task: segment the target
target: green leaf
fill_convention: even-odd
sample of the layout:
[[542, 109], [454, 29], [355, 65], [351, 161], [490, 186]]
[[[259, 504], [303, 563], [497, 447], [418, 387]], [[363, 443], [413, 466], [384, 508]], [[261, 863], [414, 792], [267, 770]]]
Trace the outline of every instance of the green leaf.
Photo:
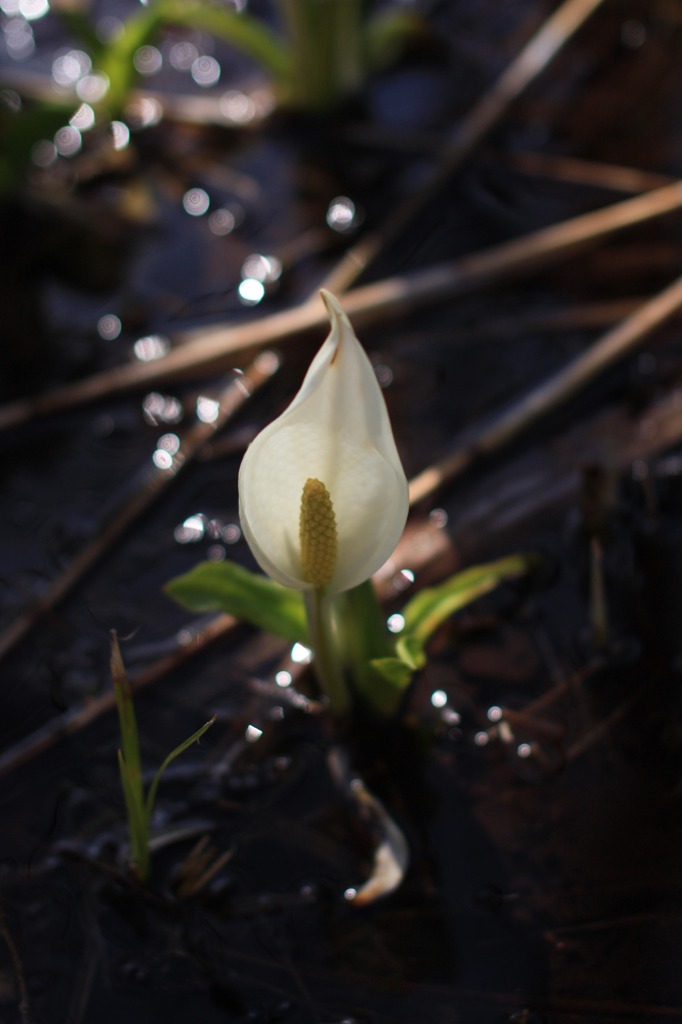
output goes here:
[[301, 592], [285, 588], [264, 576], [253, 573], [229, 561], [200, 563], [187, 573], [172, 580], [164, 588], [166, 593], [184, 607], [196, 612], [219, 610], [244, 620], [259, 628], [293, 642], [309, 643], [304, 604]]
[[153, 780], [148, 792], [145, 804], [145, 812], [147, 820], [150, 819], [154, 807], [158, 786], [162, 776], [171, 762], [202, 737], [207, 730], [216, 722], [216, 716], [213, 717], [178, 746], [167, 756], [158, 770]]
[[132, 774], [121, 750], [118, 749], [118, 761], [121, 784], [124, 797], [130, 844], [131, 860], [136, 867], [140, 878], [143, 882], [148, 878], [150, 866], [148, 841], [149, 837], [149, 817], [145, 810], [141, 782], [138, 775]]
[[121, 654], [116, 631], [112, 629], [111, 636], [110, 665], [119, 720], [123, 756], [129, 778], [139, 789], [141, 795], [142, 789], [141, 762], [136, 718], [131, 689]]
[[368, 65], [371, 70], [381, 70], [394, 63], [399, 59], [410, 42], [416, 38], [425, 34], [424, 22], [415, 14], [398, 10], [387, 9], [379, 13], [368, 21], [365, 32], [365, 44]]
[[535, 556], [515, 555], [489, 564], [472, 567], [451, 577], [438, 586], [424, 589], [408, 602], [403, 611], [405, 626], [395, 645], [395, 657], [375, 658], [369, 663], [383, 685], [373, 693], [371, 686], [363, 686], [363, 696], [384, 712], [390, 714], [396, 710], [400, 697], [411, 681], [413, 674], [426, 664], [426, 644], [437, 628], [450, 616], [494, 588], [502, 581], [522, 575], [536, 564]]
[[[535, 555], [513, 555], [494, 562], [472, 567], [454, 575], [438, 586], [424, 589], [408, 602], [402, 613], [405, 619], [404, 636], [419, 639], [425, 644], [441, 624], [451, 615], [495, 588], [503, 581], [523, 575], [538, 564]], [[410, 651], [414, 656], [416, 649], [412, 644]]]
[[396, 643], [396, 653], [401, 662], [408, 666], [412, 671], [416, 671], [424, 666], [426, 662], [425, 647], [424, 640], [417, 636], [409, 634], [400, 636]]

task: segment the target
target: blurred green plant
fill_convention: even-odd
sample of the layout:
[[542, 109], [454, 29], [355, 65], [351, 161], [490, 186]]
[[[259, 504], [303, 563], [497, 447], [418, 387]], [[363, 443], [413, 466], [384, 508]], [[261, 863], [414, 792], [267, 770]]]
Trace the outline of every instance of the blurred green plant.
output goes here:
[[389, 8], [373, 15], [368, 14], [368, 0], [279, 0], [275, 5], [279, 18], [279, 31], [275, 30], [246, 10], [236, 11], [209, 0], [157, 0], [127, 20], [119, 36], [104, 46], [94, 35], [88, 21], [80, 14], [69, 14], [71, 27], [89, 47], [94, 63], [108, 76], [110, 84], [107, 104], [118, 110], [135, 79], [133, 58], [136, 51], [154, 38], [163, 25], [173, 25], [203, 31], [239, 49], [264, 69], [271, 79], [281, 105], [302, 110], [327, 111], [360, 91], [370, 74], [396, 61], [407, 43], [420, 29], [421, 21], [411, 12]]
[[111, 644], [111, 669], [120, 728], [121, 746], [118, 751], [118, 760], [121, 783], [125, 802], [130, 846], [130, 866], [141, 882], [148, 882], [151, 868], [151, 861], [149, 845], [151, 819], [161, 778], [171, 762], [202, 737], [215, 721], [214, 716], [168, 755], [156, 773], [146, 795], [143, 784], [139, 739], [131, 688], [122, 658], [116, 633], [112, 631]]
[[[241, 51], [265, 71], [272, 84], [278, 106], [306, 112], [329, 112], [361, 92], [370, 75], [397, 60], [409, 40], [424, 27], [416, 14], [393, 8], [369, 14], [367, 0], [279, 0], [275, 5], [279, 20], [277, 30], [247, 11], [236, 11], [211, 0], [155, 0], [127, 18], [113, 39], [100, 39], [86, 9], [64, 6], [55, 11], [92, 60], [93, 73], [102, 76], [107, 91], [95, 105], [99, 127], [121, 116], [139, 76], [134, 59], [138, 49], [155, 41], [164, 27], [184, 27], [205, 32]], [[20, 186], [36, 142], [50, 138], [74, 116], [74, 99], [52, 95], [22, 104], [0, 103], [0, 194]]]

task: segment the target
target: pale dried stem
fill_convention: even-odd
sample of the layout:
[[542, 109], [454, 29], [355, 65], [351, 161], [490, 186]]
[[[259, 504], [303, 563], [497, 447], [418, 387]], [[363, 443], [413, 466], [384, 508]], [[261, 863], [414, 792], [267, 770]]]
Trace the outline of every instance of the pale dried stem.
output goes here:
[[0, 660], [24, 637], [44, 614], [55, 608], [109, 550], [125, 531], [163, 495], [177, 477], [215, 435], [242, 407], [251, 394], [265, 383], [276, 370], [278, 363], [273, 355], [265, 353], [254, 361], [244, 374], [232, 379], [217, 397], [219, 411], [216, 419], [209, 423], [198, 421], [182, 433], [180, 447], [169, 470], [151, 467], [143, 482], [130, 500], [123, 505], [90, 543], [80, 550], [68, 566], [41, 597], [0, 635]]
[[623, 358], [645, 342], [652, 332], [663, 325], [682, 308], [682, 276], [637, 310], [564, 368], [528, 392], [502, 412], [494, 415], [463, 437], [447, 457], [418, 474], [410, 483], [410, 499], [413, 504], [429, 496], [469, 468], [475, 461], [500, 449], [537, 421], [563, 404], [617, 361]]
[[[344, 298], [344, 308], [353, 318], [356, 328], [389, 315], [395, 317], [429, 304], [448, 301], [456, 296], [536, 270], [570, 256], [574, 251], [594, 246], [615, 233], [682, 208], [682, 181], [574, 218], [456, 260], [354, 289]], [[249, 352], [268, 345], [281, 344], [311, 329], [323, 329], [327, 318], [321, 302], [315, 302], [232, 327], [218, 326], [184, 332], [175, 338], [181, 343], [162, 359], [153, 362], [128, 364], [33, 398], [12, 403], [0, 409], [0, 430], [14, 427], [37, 417], [92, 402], [133, 388], [158, 386], [172, 380], [221, 371]]]
[[569, 157], [558, 154], [548, 154], [537, 152], [514, 153], [505, 160], [512, 169], [531, 175], [558, 180], [564, 183], [571, 183], [609, 189], [615, 191], [635, 194], [642, 193], [671, 184], [676, 180], [671, 176], [621, 165], [615, 165]]

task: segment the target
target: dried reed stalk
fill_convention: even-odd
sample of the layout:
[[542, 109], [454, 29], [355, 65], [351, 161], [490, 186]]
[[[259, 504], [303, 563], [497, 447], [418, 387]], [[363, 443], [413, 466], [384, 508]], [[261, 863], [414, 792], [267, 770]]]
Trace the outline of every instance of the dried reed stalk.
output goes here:
[[447, 482], [451, 482], [480, 458], [498, 450], [530, 426], [568, 400], [618, 360], [622, 359], [645, 341], [652, 332], [664, 324], [682, 308], [682, 276], [607, 333], [598, 341], [564, 368], [528, 392], [502, 412], [494, 415], [463, 437], [448, 456], [416, 476], [410, 483], [410, 499], [413, 504], [431, 495]]
[[492, 86], [471, 109], [458, 126], [454, 139], [447, 148], [430, 181], [397, 210], [383, 229], [369, 236], [350, 248], [322, 285], [334, 294], [341, 294], [349, 288], [381, 252], [415, 220], [433, 197], [452, 176], [465, 165], [480, 144], [500, 122], [511, 106], [550, 63], [574, 34], [601, 4], [604, 0], [567, 0], [547, 19]]
[[218, 413], [215, 420], [209, 423], [198, 421], [182, 434], [180, 447], [169, 470], [151, 467], [143, 483], [131, 498], [99, 533], [94, 540], [83, 548], [64, 571], [35, 603], [0, 635], [0, 659], [6, 655], [30, 630], [45, 613], [55, 608], [73, 588], [134, 522], [155, 503], [200, 451], [244, 404], [250, 395], [267, 381], [277, 369], [278, 361], [272, 353], [262, 353], [244, 374], [230, 380], [217, 397]]
[[[402, 315], [425, 305], [448, 301], [456, 296], [541, 268], [597, 243], [618, 232], [682, 208], [682, 182], [678, 182], [571, 219], [453, 261], [360, 287], [346, 294], [343, 305], [359, 327], [380, 318]], [[0, 430], [8, 429], [42, 416], [98, 400], [130, 389], [157, 386], [173, 380], [219, 372], [249, 352], [265, 346], [280, 344], [313, 329], [323, 329], [327, 319], [321, 302], [310, 303], [237, 326], [218, 326], [185, 332], [176, 336], [181, 343], [162, 359], [149, 363], [131, 363], [53, 390], [43, 395], [12, 403], [0, 409]]]

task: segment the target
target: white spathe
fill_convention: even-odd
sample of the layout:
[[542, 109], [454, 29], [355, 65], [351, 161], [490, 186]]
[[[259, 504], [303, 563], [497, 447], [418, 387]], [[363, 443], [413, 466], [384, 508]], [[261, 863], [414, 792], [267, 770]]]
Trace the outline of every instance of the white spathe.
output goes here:
[[282, 585], [301, 590], [312, 588], [302, 577], [299, 536], [299, 519], [303, 487], [308, 478], [319, 479], [329, 491], [335, 514], [338, 541], [336, 567], [326, 591], [333, 594], [353, 588], [369, 578], [391, 555], [403, 531], [408, 511], [408, 485], [395, 445], [384, 399], [370, 362], [337, 300], [329, 292], [321, 291], [331, 322], [331, 332], [312, 362], [299, 391], [287, 409], [255, 438], [246, 452], [239, 471], [240, 518], [244, 535], [260, 567]]

